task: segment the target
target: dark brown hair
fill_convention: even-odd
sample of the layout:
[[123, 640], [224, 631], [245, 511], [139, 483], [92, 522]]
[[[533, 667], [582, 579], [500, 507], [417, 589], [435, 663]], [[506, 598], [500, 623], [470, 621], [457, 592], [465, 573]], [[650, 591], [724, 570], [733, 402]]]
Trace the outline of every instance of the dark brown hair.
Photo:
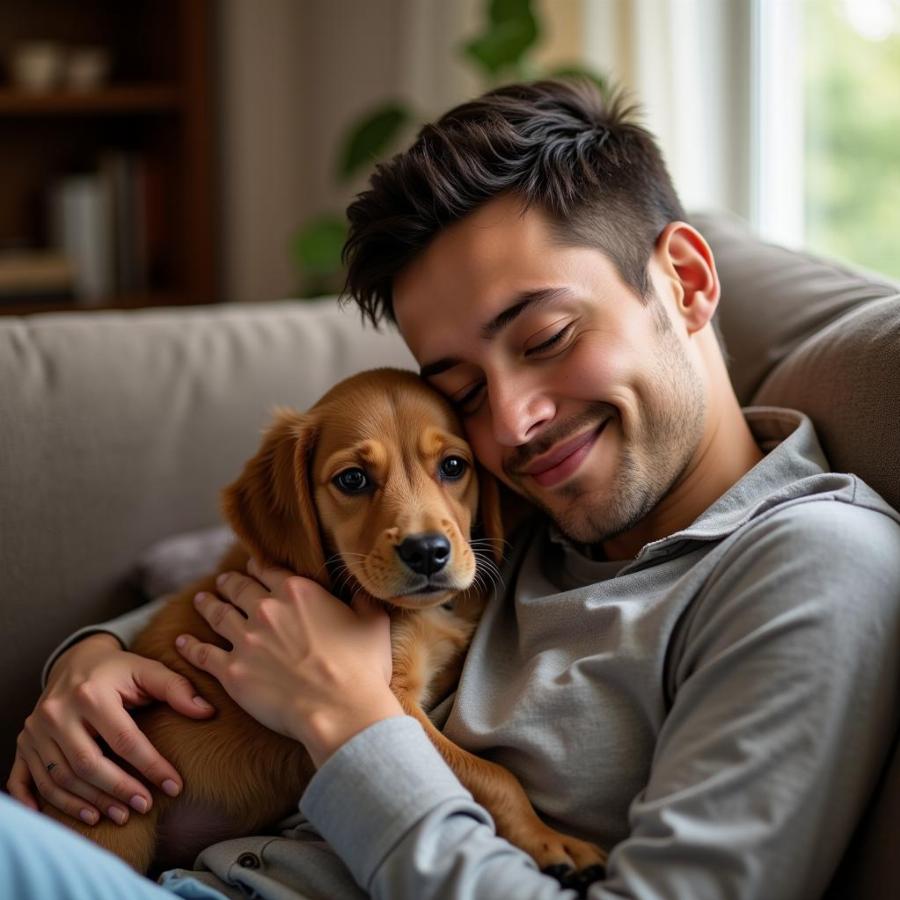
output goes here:
[[560, 243], [590, 246], [603, 250], [642, 300], [651, 296], [646, 266], [659, 235], [669, 222], [686, 218], [653, 136], [635, 122], [636, 109], [621, 92], [603, 93], [587, 78], [508, 85], [452, 109], [435, 123], [424, 126], [411, 147], [376, 167], [367, 190], [357, 196], [347, 210], [351, 230], [342, 255], [348, 268], [343, 300], [352, 299], [375, 326], [385, 317], [393, 321], [392, 279], [443, 229], [503, 193], [519, 194], [525, 208], [535, 206], [547, 215]]

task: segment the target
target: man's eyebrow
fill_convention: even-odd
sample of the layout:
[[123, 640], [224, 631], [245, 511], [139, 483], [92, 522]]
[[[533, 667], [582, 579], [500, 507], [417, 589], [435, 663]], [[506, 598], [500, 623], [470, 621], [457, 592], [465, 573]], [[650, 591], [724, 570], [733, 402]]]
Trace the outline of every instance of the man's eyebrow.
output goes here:
[[[564, 296], [572, 295], [570, 289], [565, 287], [542, 288], [520, 293], [514, 298], [513, 302], [482, 327], [481, 334], [483, 339], [489, 340], [494, 337], [527, 309], [550, 302]], [[459, 364], [461, 360], [451, 357], [446, 357], [424, 365], [420, 369], [421, 378], [428, 378], [441, 373]]]
[[481, 332], [483, 338], [489, 340], [518, 317], [526, 310], [537, 305], [543, 305], [565, 296], [571, 295], [570, 289], [565, 287], [557, 287], [555, 288], [542, 288], [524, 292], [517, 295], [512, 303], [482, 327]]

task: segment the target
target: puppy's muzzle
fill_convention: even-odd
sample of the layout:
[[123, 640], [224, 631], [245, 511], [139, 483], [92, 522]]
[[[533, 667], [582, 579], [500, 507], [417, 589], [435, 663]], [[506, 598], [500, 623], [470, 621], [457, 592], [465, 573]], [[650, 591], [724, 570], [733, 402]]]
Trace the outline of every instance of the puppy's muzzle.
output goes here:
[[415, 573], [428, 577], [440, 571], [445, 567], [451, 556], [451, 545], [447, 537], [439, 533], [424, 533], [408, 537], [395, 547], [396, 552], [405, 566]]

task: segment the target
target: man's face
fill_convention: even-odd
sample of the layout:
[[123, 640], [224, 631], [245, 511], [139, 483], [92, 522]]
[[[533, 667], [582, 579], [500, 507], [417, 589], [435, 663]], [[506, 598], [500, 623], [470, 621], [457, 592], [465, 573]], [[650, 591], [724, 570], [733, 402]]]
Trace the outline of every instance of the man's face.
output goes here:
[[685, 348], [669, 282], [653, 259], [649, 270], [659, 299], [644, 305], [604, 254], [594, 248], [563, 246], [553, 239], [547, 219], [536, 208], [523, 213], [515, 197], [495, 199], [444, 231], [394, 279], [394, 305], [398, 325], [427, 379], [457, 405], [476, 455], [488, 470], [548, 513], [572, 540], [594, 544], [629, 530], [656, 506], [687, 466], [704, 432], [705, 399], [703, 384]]

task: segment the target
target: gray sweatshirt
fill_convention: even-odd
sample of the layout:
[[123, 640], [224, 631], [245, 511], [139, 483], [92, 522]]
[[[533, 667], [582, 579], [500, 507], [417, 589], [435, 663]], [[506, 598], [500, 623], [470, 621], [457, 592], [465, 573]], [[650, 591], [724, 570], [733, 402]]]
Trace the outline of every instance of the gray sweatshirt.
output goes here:
[[[620, 563], [589, 560], [547, 523], [540, 523], [514, 548], [504, 590], [494, 595], [476, 632], [455, 697], [434, 713], [457, 744], [508, 767], [521, 781], [541, 817], [558, 829], [611, 849], [607, 878], [591, 887], [588, 898], [792, 898], [821, 897], [870, 795], [898, 723], [900, 674], [900, 515], [855, 476], [830, 473], [809, 419], [793, 411], [757, 407], [744, 412], [765, 458], [686, 529], [643, 547], [635, 559]], [[299, 814], [276, 836], [251, 837], [213, 846], [198, 858], [196, 873], [174, 872], [161, 879], [175, 891], [188, 875], [231, 897], [243, 896], [237, 885], [273, 900], [304, 897], [457, 898], [548, 898], [576, 896], [539, 872], [528, 857], [495, 835], [490, 817], [457, 781], [413, 718], [401, 717], [376, 723], [350, 740], [325, 762], [299, 800]], [[146, 615], [103, 625], [127, 644]]]

